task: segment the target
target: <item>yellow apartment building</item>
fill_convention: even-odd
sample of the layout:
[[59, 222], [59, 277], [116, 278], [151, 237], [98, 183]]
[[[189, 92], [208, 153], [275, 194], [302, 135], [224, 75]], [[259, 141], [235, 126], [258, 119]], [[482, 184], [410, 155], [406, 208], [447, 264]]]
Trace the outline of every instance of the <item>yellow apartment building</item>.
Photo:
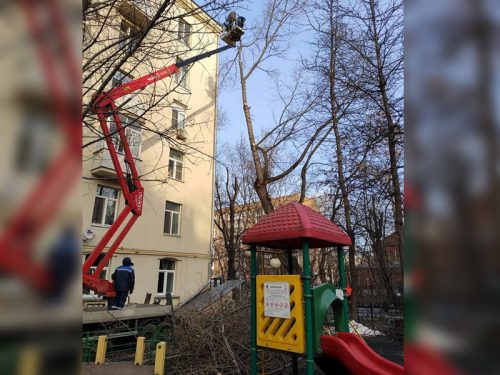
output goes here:
[[[126, 127], [126, 134], [145, 190], [143, 212], [121, 244], [102, 274], [108, 280], [126, 255], [132, 258], [136, 275], [136, 287], [130, 298], [131, 303], [142, 303], [147, 293], [159, 298], [171, 292], [176, 304], [192, 295], [209, 280], [211, 247], [213, 228], [214, 158], [216, 133], [217, 54], [185, 68], [180, 74], [164, 79], [136, 94], [119, 100], [121, 118]], [[178, 0], [168, 9], [164, 21], [152, 30], [141, 45], [113, 77], [106, 88], [137, 78], [186, 58], [217, 48], [221, 26], [192, 1]], [[87, 257], [124, 207], [125, 203], [97, 120], [88, 115], [84, 120], [83, 148], [82, 215], [84, 237], [82, 262]], [[134, 39], [149, 23], [155, 11], [144, 6], [147, 2], [123, 1], [112, 9], [102, 9], [98, 18], [85, 20], [83, 67], [84, 104], [89, 102], [110, 66], [133, 47]], [[120, 140], [114, 138], [114, 143], [125, 171]], [[101, 71], [98, 61], [103, 61]]]

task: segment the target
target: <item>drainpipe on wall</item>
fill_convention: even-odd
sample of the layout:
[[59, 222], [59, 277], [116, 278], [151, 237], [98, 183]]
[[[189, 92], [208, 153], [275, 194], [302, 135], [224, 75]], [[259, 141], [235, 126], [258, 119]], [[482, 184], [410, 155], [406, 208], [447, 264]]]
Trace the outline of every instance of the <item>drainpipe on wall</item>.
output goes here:
[[[208, 267], [208, 279], [207, 281], [209, 284], [212, 276], [212, 265], [214, 258], [214, 252], [215, 252], [213, 243], [214, 239], [214, 199], [216, 171], [216, 161], [217, 139], [217, 135], [218, 95], [218, 69], [219, 55], [217, 54], [215, 55], [216, 61], [215, 90], [215, 98], [214, 121], [213, 150], [213, 160], [212, 190], [211, 213], [211, 227], [209, 248], [210, 256], [210, 261]], [[220, 40], [217, 37], [217, 46]]]

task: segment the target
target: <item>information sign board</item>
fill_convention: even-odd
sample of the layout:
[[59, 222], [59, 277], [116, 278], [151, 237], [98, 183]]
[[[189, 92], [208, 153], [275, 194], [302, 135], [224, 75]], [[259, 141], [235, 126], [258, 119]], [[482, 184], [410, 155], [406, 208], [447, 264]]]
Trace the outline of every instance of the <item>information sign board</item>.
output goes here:
[[290, 319], [290, 290], [288, 282], [264, 282], [264, 316], [269, 317], [274, 317], [279, 318]]

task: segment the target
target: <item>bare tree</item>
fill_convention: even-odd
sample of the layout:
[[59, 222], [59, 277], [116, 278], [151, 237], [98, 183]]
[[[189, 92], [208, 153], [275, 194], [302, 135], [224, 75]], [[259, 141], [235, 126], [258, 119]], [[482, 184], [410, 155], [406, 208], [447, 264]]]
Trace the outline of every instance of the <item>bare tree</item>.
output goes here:
[[[348, 184], [348, 177], [353, 174], [345, 170], [349, 166], [345, 154], [355, 145], [354, 138], [349, 135], [356, 131], [350, 118], [354, 117], [355, 106], [357, 98], [355, 90], [345, 83], [346, 70], [352, 69], [352, 52], [349, 45], [345, 41], [348, 29], [344, 23], [342, 9], [339, 5], [337, 0], [317, 0], [311, 4], [311, 11], [308, 16], [309, 24], [315, 36], [312, 46], [314, 52], [313, 57], [305, 61], [305, 68], [314, 74], [313, 84], [322, 95], [315, 107], [315, 113], [330, 122], [332, 139], [328, 138], [325, 143], [327, 160], [333, 160], [335, 167], [333, 171], [328, 167], [332, 174], [332, 179], [325, 181], [328, 186], [334, 186], [338, 187], [334, 200], [339, 200], [343, 215], [335, 215], [337, 209], [333, 210], [331, 220], [338, 220], [341, 216], [345, 226], [345, 230], [353, 242], [348, 251], [350, 283], [353, 289], [351, 297], [351, 317], [355, 318], [357, 314], [357, 303], [358, 283], [356, 259], [356, 238], [353, 223], [351, 203], [352, 188]], [[367, 152], [358, 153], [363, 157]]]
[[[291, 27], [304, 10], [302, 1], [296, 0], [269, 0], [266, 4], [261, 23], [252, 28], [254, 35], [247, 35], [245, 42], [240, 44], [237, 61], [242, 100], [242, 105], [246, 123], [248, 139], [256, 174], [254, 185], [255, 190], [265, 213], [269, 213], [274, 209], [272, 198], [269, 191], [270, 185], [285, 178], [291, 174], [317, 150], [316, 144], [321, 141], [323, 134], [328, 126], [327, 122], [320, 124], [304, 122], [305, 115], [311, 111], [314, 100], [310, 100], [311, 96], [315, 97], [314, 93], [304, 91], [305, 85], [300, 75], [294, 76], [288, 83], [278, 82], [276, 91], [281, 103], [281, 111], [276, 116], [275, 123], [267, 129], [259, 139], [255, 135], [254, 124], [247, 87], [257, 71], [263, 71], [273, 78], [276, 72], [272, 71], [267, 64], [271, 60], [277, 57], [282, 57], [288, 47], [287, 39], [291, 34]], [[285, 161], [280, 155], [279, 168], [276, 168], [278, 155], [282, 153], [288, 147], [294, 148], [294, 155], [284, 167]]]
[[403, 58], [403, 2], [399, 0], [393, 0], [381, 2], [374, 0], [359, 0], [344, 7], [346, 18], [352, 25], [352, 35], [346, 39], [359, 58], [360, 64], [359, 69], [354, 69], [350, 75], [346, 77], [349, 81], [371, 105], [378, 132], [375, 136], [386, 141], [389, 158], [388, 172], [390, 176], [394, 224], [397, 234], [401, 268], [403, 273], [403, 203], [400, 178], [401, 161], [403, 154], [402, 142], [403, 134]]
[[244, 252], [241, 242], [241, 238], [245, 230], [255, 223], [259, 217], [258, 213], [260, 205], [255, 204], [256, 198], [252, 183], [254, 174], [250, 156], [242, 138], [238, 143], [233, 146], [226, 144], [220, 145], [218, 153], [219, 162], [216, 171], [215, 212], [214, 223], [217, 230], [214, 239], [214, 246], [221, 271], [227, 280], [242, 278], [246, 270]]
[[[231, 280], [236, 279], [235, 257], [239, 244], [239, 240], [236, 235], [238, 228], [236, 221], [236, 206], [239, 193], [238, 177], [230, 175], [228, 170], [226, 169], [224, 185], [222, 187], [220, 177], [216, 181], [216, 195], [215, 199], [216, 205], [216, 215], [215, 224], [222, 235], [224, 244], [225, 254], [227, 258], [227, 280]], [[225, 191], [221, 192], [222, 188]], [[222, 194], [224, 194], [224, 200]]]
[[374, 197], [372, 197], [371, 201], [366, 208], [366, 229], [370, 239], [373, 254], [375, 255], [377, 275], [381, 280], [381, 284], [385, 301], [390, 301], [395, 307], [396, 303], [396, 298], [390, 271], [389, 271], [388, 266], [387, 253], [384, 242], [385, 232], [385, 216], [383, 211], [378, 208]]
[[[251, 154], [246, 144], [245, 139], [241, 138], [239, 142], [233, 145], [226, 143], [219, 146], [217, 158], [219, 162], [216, 172], [215, 219], [216, 232], [214, 238], [214, 244], [216, 259], [214, 259], [226, 279], [241, 278], [249, 272], [248, 261], [244, 255], [244, 248], [241, 243], [241, 238], [247, 230], [263, 217], [265, 213], [254, 189], [255, 171]], [[280, 205], [296, 199], [297, 195], [285, 195], [291, 183], [290, 178], [287, 177], [272, 185], [270, 193], [278, 198], [273, 199], [273, 204]], [[262, 269], [266, 268], [269, 260], [277, 255], [270, 252], [268, 257], [259, 257], [259, 263]], [[311, 254], [311, 263], [315, 264], [314, 250]], [[300, 271], [299, 265], [295, 262], [296, 271]], [[284, 264], [283, 271], [287, 270]]]
[[[402, 39], [401, 2], [390, 1], [380, 5], [370, 0], [347, 2], [340, 0], [315, 0], [307, 11], [309, 24], [315, 36], [312, 57], [305, 61], [304, 67], [314, 74], [313, 85], [322, 95], [315, 104], [313, 112], [315, 116], [331, 122], [331, 136], [327, 137], [319, 151], [323, 157], [316, 161], [319, 171], [317, 179], [327, 190], [331, 198], [331, 218], [343, 225], [353, 242], [348, 255], [348, 272], [353, 289], [351, 316], [356, 318], [358, 283], [357, 271], [358, 249], [369, 243], [375, 259], [383, 259], [385, 255], [379, 229], [386, 230], [385, 221], [383, 228], [376, 226], [378, 237], [374, 236], [375, 226], [373, 219], [368, 225], [365, 198], [367, 193], [382, 205], [392, 207], [387, 211], [393, 214], [393, 223], [398, 235], [399, 252], [402, 257], [402, 214], [400, 178], [398, 164], [402, 157], [402, 128], [403, 117], [401, 105], [402, 93]], [[393, 292], [387, 267], [375, 267], [378, 279], [382, 280], [384, 295], [391, 296]]]

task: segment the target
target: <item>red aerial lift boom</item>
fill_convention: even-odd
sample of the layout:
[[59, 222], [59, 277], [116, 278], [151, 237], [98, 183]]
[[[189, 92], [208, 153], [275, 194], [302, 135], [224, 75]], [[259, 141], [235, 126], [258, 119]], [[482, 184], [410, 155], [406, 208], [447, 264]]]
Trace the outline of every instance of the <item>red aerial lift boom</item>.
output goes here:
[[[37, 183], [7, 222], [0, 234], [0, 273], [24, 281], [36, 290], [46, 293], [54, 287], [50, 268], [47, 263], [36, 259], [33, 255], [36, 241], [54, 218], [64, 201], [63, 197], [69, 192], [81, 169], [81, 116], [80, 107], [81, 79], [80, 64], [76, 59], [71, 46], [71, 38], [65, 26], [63, 13], [55, 0], [41, 2], [30, 0], [22, 0], [20, 4], [26, 16], [27, 23], [47, 86], [51, 110], [65, 140], [64, 147], [40, 177]], [[54, 49], [59, 52], [54, 54]]]
[[[156, 82], [180, 72], [181, 68], [213, 55], [234, 47], [236, 41], [240, 40], [242, 33], [245, 19], [231, 12], [225, 24], [225, 33], [222, 38], [227, 45], [171, 65], [116, 87], [107, 92], [98, 93], [94, 98], [93, 112], [97, 115], [117, 176], [126, 203], [125, 207], [112, 225], [106, 232], [85, 262], [82, 271], [84, 286], [107, 298], [111, 298], [115, 296], [113, 285], [109, 280], [99, 279], [99, 275], [135, 222], [142, 213], [144, 194], [144, 190], [125, 134], [125, 130], [119, 115], [115, 101], [124, 96], [143, 89]], [[111, 115], [116, 126], [116, 131], [123, 145], [125, 163], [130, 171], [125, 177], [112, 138], [107, 119]], [[92, 275], [90, 270], [116, 233], [118, 234], [104, 256], [100, 259]], [[128, 217], [128, 221], [122, 229], [118, 231]]]

